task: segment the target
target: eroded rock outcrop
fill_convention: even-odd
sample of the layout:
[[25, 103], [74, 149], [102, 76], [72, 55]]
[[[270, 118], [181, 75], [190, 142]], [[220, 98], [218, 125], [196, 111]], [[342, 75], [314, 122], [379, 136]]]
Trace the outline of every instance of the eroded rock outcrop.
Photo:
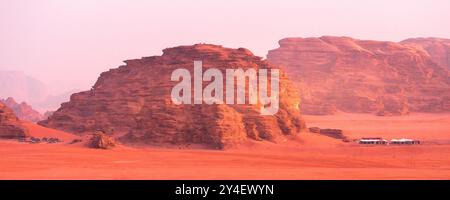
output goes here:
[[95, 131], [91, 136], [87, 145], [91, 148], [102, 149], [111, 149], [117, 146], [117, 143], [114, 138], [105, 134], [104, 132], [100, 131]]
[[323, 135], [337, 139], [344, 140], [344, 141], [348, 141], [348, 138], [344, 135], [343, 130], [339, 129], [331, 129], [325, 128], [327, 129], [322, 129], [318, 127], [312, 127], [308, 128], [309, 132], [314, 133], [315, 133]]
[[412, 112], [450, 112], [450, 85], [449, 70], [434, 62], [428, 53], [421, 49], [399, 43], [378, 41], [358, 40], [346, 37], [326, 37], [316, 38], [287, 38], [279, 41], [280, 48], [269, 51], [267, 58], [270, 63], [278, 65], [285, 70], [288, 75], [301, 91], [302, 102], [301, 107], [302, 112], [306, 114], [332, 114], [338, 111], [362, 113], [372, 113], [380, 115], [402, 115]]
[[280, 76], [280, 107], [276, 115], [270, 116], [264, 116], [260, 114], [260, 105], [242, 104], [184, 105], [175, 105], [170, 98], [171, 90], [178, 82], [170, 81], [171, 74], [175, 69], [184, 68], [189, 70], [192, 76], [194, 60], [203, 60], [203, 72], [209, 68], [215, 68], [221, 70], [224, 74], [226, 68], [257, 69], [261, 68], [270, 69], [275, 67], [253, 54], [248, 50], [242, 48], [232, 49], [214, 45], [199, 44], [191, 46], [182, 46], [163, 50], [163, 55], [125, 61], [126, 65], [103, 73], [90, 91], [73, 94], [69, 102], [62, 104], [62, 107], [46, 120], [39, 123], [44, 126], [81, 134], [95, 130], [103, 130], [109, 135], [121, 136], [120, 141], [126, 144], [199, 144], [209, 148], [219, 149], [249, 140], [267, 140], [276, 142], [288, 135], [295, 135], [306, 126], [300, 117], [299, 102], [299, 95], [282, 72]]
[[0, 101], [0, 139], [22, 139], [28, 136], [28, 130], [22, 126], [22, 125], [18, 118], [14, 115], [13, 111], [6, 106], [2, 103]]
[[4, 103], [6, 106], [13, 110], [14, 113], [20, 120], [33, 122], [37, 122], [45, 118], [37, 111], [35, 110], [29, 105], [26, 102], [18, 103], [11, 97], [10, 97], [6, 99], [0, 99], [0, 102]]

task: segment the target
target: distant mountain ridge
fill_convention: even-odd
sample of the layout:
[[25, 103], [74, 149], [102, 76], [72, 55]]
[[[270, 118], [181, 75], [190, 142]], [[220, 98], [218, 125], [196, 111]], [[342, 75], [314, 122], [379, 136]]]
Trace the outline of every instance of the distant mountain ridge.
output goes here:
[[9, 107], [20, 120], [33, 122], [37, 122], [44, 119], [43, 115], [37, 111], [32, 108], [32, 107], [25, 102], [20, 103], [20, 104], [15, 101], [12, 97], [8, 97], [7, 99], [0, 99], [0, 102]]
[[46, 84], [41, 81], [27, 75], [23, 72], [19, 71], [4, 71], [0, 70], [0, 97], [2, 98], [13, 97], [15, 101], [22, 102], [26, 102], [30, 105], [35, 109], [43, 113], [50, 110], [52, 111], [58, 109], [62, 103], [69, 100], [70, 95], [78, 91], [79, 90], [69, 90], [61, 94], [53, 95], [55, 94], [50, 94]]
[[34, 103], [43, 101], [47, 97], [49, 93], [46, 85], [41, 81], [27, 75], [23, 72], [19, 71], [0, 71], [0, 97], [6, 98], [7, 97], [12, 97], [18, 101], [25, 101], [33, 105]]
[[[301, 99], [301, 110], [306, 114], [332, 114], [340, 111], [355, 113], [373, 113], [379, 115], [403, 115], [412, 112], [429, 112], [433, 113], [450, 112], [450, 84], [449, 67], [445, 66], [446, 54], [443, 50], [447, 50], [448, 46], [439, 43], [435, 38], [429, 43], [422, 39], [416, 39], [406, 40], [400, 43], [392, 42], [354, 39], [349, 37], [341, 37], [325, 36], [317, 38], [286, 38], [279, 41], [280, 48], [268, 51], [267, 59], [270, 63], [281, 66], [300, 91]], [[424, 47], [418, 47], [420, 43]]]

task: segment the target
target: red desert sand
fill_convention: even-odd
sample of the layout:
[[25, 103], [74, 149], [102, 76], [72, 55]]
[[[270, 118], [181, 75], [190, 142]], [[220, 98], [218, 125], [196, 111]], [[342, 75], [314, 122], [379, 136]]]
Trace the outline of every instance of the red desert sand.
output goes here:
[[36, 137], [57, 137], [65, 141], [61, 144], [30, 144], [9, 140], [0, 140], [0, 179], [450, 179], [450, 114], [419, 114], [415, 113], [407, 116], [383, 117], [361, 114], [339, 114], [331, 116], [305, 116], [309, 127], [316, 126], [323, 128], [341, 128], [350, 139], [374, 136], [381, 136], [387, 139], [405, 137], [423, 140], [422, 145], [406, 146], [364, 146], [351, 142], [345, 143], [332, 138], [307, 132], [302, 133], [300, 137], [278, 144], [267, 142], [252, 142], [229, 150], [197, 150], [178, 148], [167, 149], [159, 148], [144, 148], [123, 146], [110, 150], [90, 149], [79, 144], [67, 144], [77, 137], [68, 133], [45, 128], [29, 123], [30, 135]]

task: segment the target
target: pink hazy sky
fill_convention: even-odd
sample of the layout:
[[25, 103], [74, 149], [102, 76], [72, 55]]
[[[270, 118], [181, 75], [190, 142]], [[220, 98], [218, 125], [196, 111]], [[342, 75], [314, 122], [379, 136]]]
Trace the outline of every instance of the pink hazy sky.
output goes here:
[[89, 89], [94, 83], [101, 72], [122, 65], [122, 60], [161, 54], [161, 50], [168, 47], [198, 43], [210, 43], [219, 44], [229, 47], [245, 47], [253, 51], [256, 55], [265, 56], [268, 50], [278, 47], [277, 40], [287, 37], [313, 37], [325, 35], [348, 36], [364, 39], [399, 41], [411, 37], [426, 37], [430, 36], [450, 38], [450, 0], [385, 0], [367, 1], [345, 0], [294, 0], [290, 1], [276, 0], [271, 1], [257, 0], [224, 0], [220, 1], [208, 0], [185, 1], [151, 0], [144, 1], [134, 0], [0, 0], [0, 70], [18, 70], [43, 81], [48, 84], [52, 92], [59, 92], [71, 89]]

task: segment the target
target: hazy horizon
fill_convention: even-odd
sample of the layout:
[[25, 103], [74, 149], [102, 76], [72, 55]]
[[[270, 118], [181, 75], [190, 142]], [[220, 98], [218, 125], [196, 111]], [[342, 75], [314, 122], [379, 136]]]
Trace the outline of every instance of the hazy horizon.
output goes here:
[[397, 41], [414, 37], [433, 37], [450, 38], [450, 27], [444, 25], [450, 23], [449, 13], [450, 1], [427, 1], [423, 0], [409, 1], [403, 0], [395, 2], [384, 0], [374, 2], [336, 1], [233, 1], [199, 1], [195, 3], [183, 1], [135, 1], [131, 2], [122, 0], [76, 1], [60, 1], [44, 0], [38, 1], [14, 0], [0, 0], [0, 25], [2, 29], [0, 37], [0, 70], [20, 71], [45, 83], [53, 94], [75, 89], [88, 90], [94, 83], [101, 72], [123, 65], [122, 60], [162, 54], [161, 50], [168, 47], [201, 43], [212, 43], [234, 48], [243, 47], [250, 49], [255, 55], [265, 57], [267, 51], [278, 47], [278, 40], [287, 37], [318, 37], [323, 35], [346, 36], [362, 39]]

